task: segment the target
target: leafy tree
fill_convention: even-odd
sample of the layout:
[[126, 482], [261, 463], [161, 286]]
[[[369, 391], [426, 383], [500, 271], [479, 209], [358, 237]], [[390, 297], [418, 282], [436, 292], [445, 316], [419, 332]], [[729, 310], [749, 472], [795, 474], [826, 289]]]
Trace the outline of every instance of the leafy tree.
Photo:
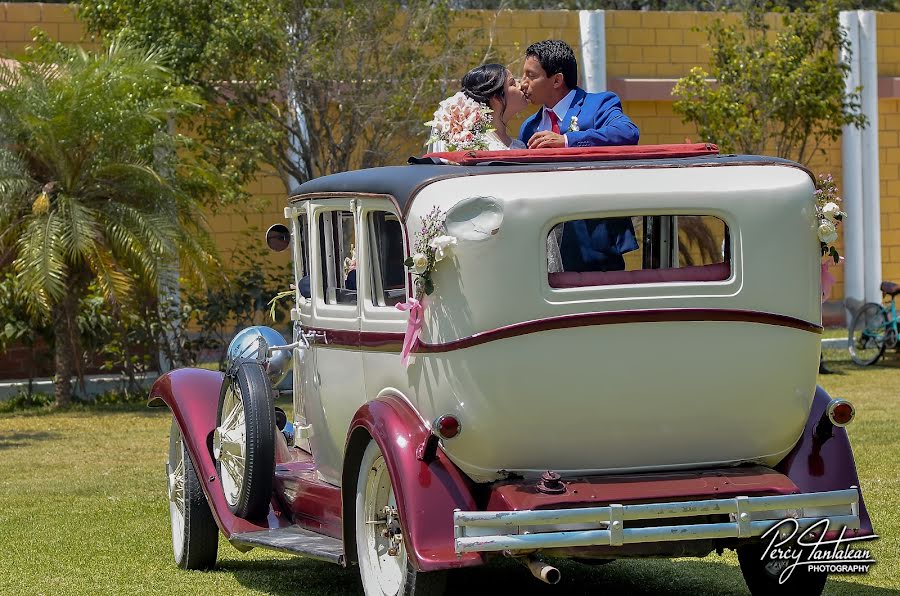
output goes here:
[[126, 308], [140, 290], [155, 287], [160, 265], [178, 257], [188, 273], [200, 275], [215, 263], [214, 250], [200, 214], [201, 201], [216, 202], [223, 183], [208, 165], [194, 157], [192, 141], [182, 135], [166, 132], [171, 123], [196, 113], [202, 107], [194, 93], [177, 83], [164, 64], [165, 55], [157, 50], [139, 49], [115, 39], [101, 53], [90, 53], [41, 39], [27, 59], [15, 66], [0, 66], [0, 263], [10, 263], [30, 315], [52, 324], [57, 405], [69, 403], [78, 347], [78, 304], [92, 285], [116, 308]]
[[[622, 10], [645, 11], [722, 11], [726, 10], [741, 11], [755, 8], [765, 10], [794, 10], [803, 8], [806, 0], [455, 0], [452, 4], [454, 8], [465, 9], [518, 9], [535, 10], [539, 9], [550, 10]], [[841, 3], [842, 10], [861, 9], [891, 11], [897, 10], [897, 0], [848, 0]]]
[[718, 18], [707, 28], [712, 56], [709, 71], [697, 66], [676, 84], [674, 109], [687, 121], [696, 124], [702, 139], [718, 144], [725, 152], [764, 153], [772, 143], [776, 154], [806, 164], [826, 140], [838, 140], [844, 125], [864, 126], [867, 120], [860, 112], [860, 93], [845, 94], [844, 78], [850, 67], [837, 59], [840, 51], [849, 49], [849, 43], [838, 21], [838, 8], [834, 0], [807, 3], [805, 12], [786, 13], [782, 17], [782, 28], [771, 32], [760, 9], [747, 10], [740, 23], [728, 25]]
[[446, 92], [449, 79], [456, 79], [478, 61], [471, 47], [472, 33], [450, 36], [451, 15], [447, 0], [411, 0], [400, 4], [391, 0], [346, 0], [339, 2], [296, 0], [85, 0], [79, 13], [93, 33], [119, 35], [168, 48], [174, 56], [174, 68], [184, 82], [200, 85], [210, 105], [196, 131], [209, 149], [209, 158], [236, 180], [246, 180], [258, 171], [260, 162], [271, 165], [286, 184], [337, 171], [405, 161], [407, 139], [426, 136], [423, 124]]

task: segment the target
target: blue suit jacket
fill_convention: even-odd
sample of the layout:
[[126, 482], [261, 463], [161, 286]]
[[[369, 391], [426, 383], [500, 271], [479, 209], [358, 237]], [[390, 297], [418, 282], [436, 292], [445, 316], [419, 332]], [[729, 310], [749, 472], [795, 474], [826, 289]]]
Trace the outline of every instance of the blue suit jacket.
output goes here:
[[[589, 93], [580, 88], [576, 88], [573, 100], [565, 116], [560, 122], [560, 128], [566, 136], [569, 147], [581, 147], [637, 144], [639, 139], [639, 131], [636, 125], [623, 113], [620, 100], [617, 95], [611, 92]], [[535, 132], [542, 118], [543, 107], [524, 122], [520, 129], [519, 138], [526, 143]], [[565, 132], [569, 128], [573, 117], [577, 118], [579, 131]]]
[[[633, 226], [630, 218], [607, 218], [600, 219], [568, 221], [564, 225], [560, 250], [564, 271], [607, 271], [624, 270], [625, 264], [622, 255], [638, 248]], [[569, 129], [573, 116], [577, 119], [579, 131], [564, 132], [569, 147], [624, 145], [636, 145], [639, 138], [639, 129], [622, 111], [621, 102], [615, 93], [607, 92], [594, 94], [577, 88], [571, 105], [560, 125], [561, 132]], [[519, 139], [526, 143], [534, 133], [542, 118], [543, 107], [522, 124]]]

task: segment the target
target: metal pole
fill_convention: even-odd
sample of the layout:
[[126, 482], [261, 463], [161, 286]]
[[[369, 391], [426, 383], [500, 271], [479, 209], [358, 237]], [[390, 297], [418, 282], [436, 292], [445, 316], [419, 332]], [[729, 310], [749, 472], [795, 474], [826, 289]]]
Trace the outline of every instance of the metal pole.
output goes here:
[[867, 302], [881, 302], [881, 269], [880, 178], [879, 167], [877, 54], [876, 31], [876, 13], [872, 11], [859, 11], [860, 63], [860, 79], [862, 86], [862, 109], [870, 123], [862, 132], [862, 163], [864, 167], [862, 174], [863, 204], [865, 272], [864, 293]]
[[[848, 215], [843, 223], [844, 247], [844, 256], [845, 304], [848, 308], [848, 322], [854, 311], [865, 300], [864, 279], [865, 268], [863, 239], [864, 229], [862, 178], [862, 139], [860, 129], [851, 125], [843, 126], [842, 137], [843, 209]], [[856, 92], [860, 85], [859, 38], [859, 23], [857, 11], [841, 11], [840, 16], [841, 27], [846, 31], [850, 47], [849, 51], [842, 52], [841, 60], [850, 65], [850, 72], [846, 75], [845, 90], [848, 95]]]
[[583, 77], [582, 82], [584, 88], [587, 92], [594, 93], [605, 91], [607, 87], [606, 60], [605, 10], [583, 10], [579, 11], [581, 46], [582, 68]]

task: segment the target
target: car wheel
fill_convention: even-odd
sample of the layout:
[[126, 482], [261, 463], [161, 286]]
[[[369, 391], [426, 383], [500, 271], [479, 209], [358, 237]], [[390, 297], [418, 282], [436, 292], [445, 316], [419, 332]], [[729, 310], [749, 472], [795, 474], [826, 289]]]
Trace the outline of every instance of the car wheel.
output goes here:
[[188, 570], [209, 569], [215, 565], [218, 545], [218, 530], [195, 470], [187, 451], [177, 421], [173, 418], [170, 431], [168, 460], [166, 468], [168, 483], [168, 494], [173, 550], [176, 563], [180, 568]]
[[795, 567], [785, 581], [780, 581], [781, 575], [788, 562], [763, 560], [765, 550], [762, 544], [756, 543], [737, 548], [738, 557], [742, 574], [751, 594], [755, 596], [788, 596], [819, 596], [824, 589], [827, 578], [827, 573], [812, 571], [806, 566], [802, 565]]
[[267, 515], [271, 499], [275, 462], [275, 420], [274, 403], [271, 387], [261, 364], [252, 360], [246, 360], [234, 366], [224, 380], [218, 406], [217, 425], [213, 438], [213, 452], [224, 495], [230, 509], [236, 516], [246, 519], [256, 519]]
[[857, 364], [862, 366], [871, 365], [878, 361], [885, 351], [885, 341], [888, 319], [884, 311], [880, 305], [873, 303], [868, 303], [857, 312], [850, 325], [848, 341], [849, 352], [853, 361]]
[[443, 593], [446, 582], [446, 572], [418, 572], [410, 562], [405, 545], [395, 496], [385, 459], [375, 441], [371, 441], [363, 454], [358, 474], [356, 500], [355, 534], [360, 574], [365, 594], [369, 596], [406, 596]]

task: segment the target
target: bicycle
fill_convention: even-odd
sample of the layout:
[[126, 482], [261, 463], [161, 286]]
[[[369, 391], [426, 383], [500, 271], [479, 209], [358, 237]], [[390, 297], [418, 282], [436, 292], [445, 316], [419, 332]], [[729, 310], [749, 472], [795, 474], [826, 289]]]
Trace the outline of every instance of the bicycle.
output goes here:
[[894, 298], [900, 293], [900, 285], [892, 282], [883, 282], [880, 288], [884, 298], [890, 296], [890, 302], [889, 306], [872, 302], [864, 305], [854, 316], [849, 330], [848, 345], [851, 358], [857, 365], [866, 366], [876, 363], [881, 357], [887, 348], [896, 348], [898, 341], [898, 327], [900, 323]]

